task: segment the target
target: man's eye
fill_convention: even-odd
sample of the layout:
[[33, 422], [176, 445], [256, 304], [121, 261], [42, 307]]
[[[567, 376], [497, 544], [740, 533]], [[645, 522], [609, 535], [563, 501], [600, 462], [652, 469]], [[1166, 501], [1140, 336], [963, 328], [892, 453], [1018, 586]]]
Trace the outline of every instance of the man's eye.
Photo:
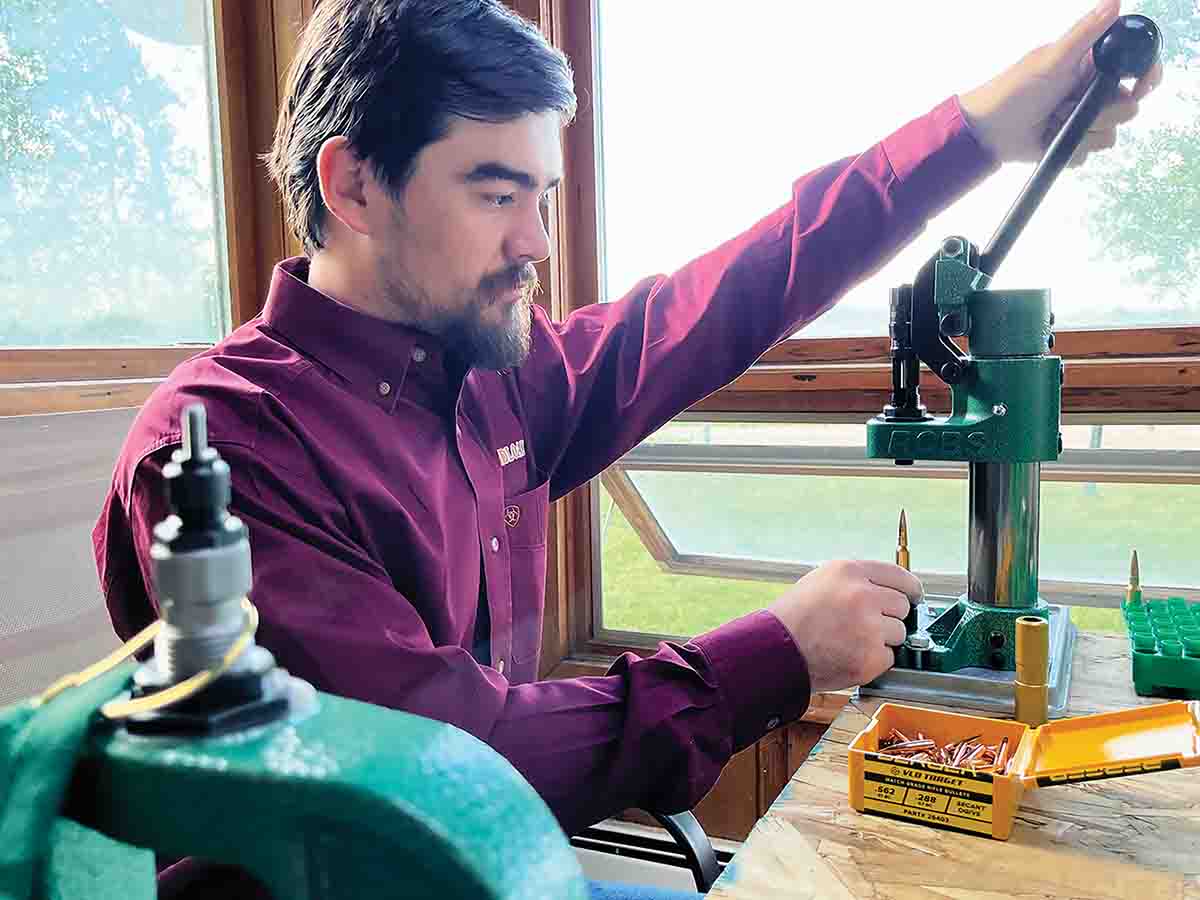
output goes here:
[[509, 205], [515, 200], [515, 194], [491, 194], [486, 197], [488, 203], [494, 206], [501, 207]]

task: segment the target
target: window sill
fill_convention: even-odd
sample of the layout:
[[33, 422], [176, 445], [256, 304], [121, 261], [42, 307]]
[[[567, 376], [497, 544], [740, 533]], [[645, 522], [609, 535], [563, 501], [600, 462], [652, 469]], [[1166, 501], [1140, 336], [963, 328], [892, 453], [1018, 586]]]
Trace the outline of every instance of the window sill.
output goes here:
[[0, 417], [56, 413], [91, 411], [141, 406], [163, 378], [138, 378], [134, 379], [112, 379], [88, 381], [0, 384]]

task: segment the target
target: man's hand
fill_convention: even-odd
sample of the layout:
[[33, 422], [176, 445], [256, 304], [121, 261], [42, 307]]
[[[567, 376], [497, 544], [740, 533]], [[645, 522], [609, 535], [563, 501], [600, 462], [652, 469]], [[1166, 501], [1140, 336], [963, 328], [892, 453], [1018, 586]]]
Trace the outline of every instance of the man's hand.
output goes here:
[[[985, 146], [1001, 161], [1037, 161], [1082, 95], [1095, 73], [1090, 48], [1118, 18], [1121, 0], [1104, 0], [1056, 42], [1038, 48], [987, 83], [959, 98], [967, 120]], [[1129, 88], [1122, 85], [1117, 96], [1098, 117], [1070, 163], [1077, 166], [1091, 151], [1109, 148], [1115, 145], [1117, 127], [1137, 115], [1139, 101], [1158, 85], [1162, 78], [1161, 62]]]
[[894, 665], [894, 648], [905, 641], [904, 619], [912, 604], [921, 598], [923, 590], [920, 581], [905, 569], [889, 563], [866, 561], [836, 561], [821, 566], [804, 576], [769, 608], [787, 628], [808, 663], [812, 691], [837, 690], [871, 681]]

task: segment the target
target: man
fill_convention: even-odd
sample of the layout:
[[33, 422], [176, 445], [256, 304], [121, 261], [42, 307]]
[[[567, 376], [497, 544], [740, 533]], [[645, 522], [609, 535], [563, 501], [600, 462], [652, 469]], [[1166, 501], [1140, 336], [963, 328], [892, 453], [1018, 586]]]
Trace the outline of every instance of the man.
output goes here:
[[[154, 617], [148, 552], [153, 524], [163, 516], [159, 470], [179, 436], [180, 410], [196, 400], [207, 406], [210, 439], [233, 469], [233, 510], [250, 528], [261, 641], [287, 669], [322, 689], [452, 722], [490, 743], [524, 773], [570, 833], [627, 807], [685, 810], [705, 795], [732, 754], [804, 712], [810, 692], [857, 685], [886, 671], [905, 635], [901, 619], [922, 588], [916, 577], [888, 563], [839, 561], [819, 567], [763, 610], [640, 660], [626, 654], [606, 676], [538, 683], [548, 502], [586, 481], [687, 406], [736, 377], [769, 347], [824, 312], [843, 292], [917, 234], [925, 222], [1004, 161], [1034, 159], [1087, 73], [1089, 47], [1117, 16], [1118, 0], [1106, 0], [1059, 41], [1034, 52], [984, 86], [942, 104], [857, 157], [834, 163], [797, 180], [791, 200], [746, 232], [670, 276], [649, 277], [619, 302], [591, 306], [557, 324], [532, 303], [535, 264], [550, 254], [543, 209], [563, 176], [560, 134], [576, 107], [569, 64], [540, 35], [493, 0], [322, 1], [304, 34], [283, 100], [269, 166], [307, 255], [277, 266], [263, 313], [212, 349], [182, 364], [144, 406], [125, 444], [93, 539], [113, 624], [126, 637]], [[1109, 106], [1082, 150], [1106, 147], [1159, 77], [1157, 70]]]

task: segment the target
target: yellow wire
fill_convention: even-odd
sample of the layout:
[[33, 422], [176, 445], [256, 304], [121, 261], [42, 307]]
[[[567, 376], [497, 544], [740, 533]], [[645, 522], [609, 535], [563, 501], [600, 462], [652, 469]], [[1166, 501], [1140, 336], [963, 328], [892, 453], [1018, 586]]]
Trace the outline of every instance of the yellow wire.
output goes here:
[[[241, 632], [216, 666], [198, 673], [171, 687], [140, 698], [110, 701], [100, 708], [101, 714], [112, 720], [157, 710], [191, 697], [229, 670], [251, 643], [256, 632], [259, 620], [258, 612], [248, 598], [242, 597], [241, 607], [246, 617]], [[138, 652], [154, 640], [163, 624], [162, 620], [157, 620], [142, 630], [127, 642], [104, 658], [78, 672], [66, 675], [56, 680], [33, 701], [35, 707], [44, 704], [68, 689], [80, 686], [109, 671]]]
[[240, 602], [246, 616], [242, 631], [217, 665], [194, 675], [170, 687], [140, 698], [110, 701], [101, 707], [101, 714], [112, 721], [138, 714], [158, 710], [193, 696], [213, 681], [228, 671], [252, 641], [258, 625], [259, 618], [257, 610], [246, 597]]
[[69, 688], [80, 686], [107, 672], [138, 652], [153, 640], [162, 626], [162, 620], [156, 620], [107, 656], [78, 672], [62, 676], [45, 689], [34, 701], [35, 706], [43, 704]]

